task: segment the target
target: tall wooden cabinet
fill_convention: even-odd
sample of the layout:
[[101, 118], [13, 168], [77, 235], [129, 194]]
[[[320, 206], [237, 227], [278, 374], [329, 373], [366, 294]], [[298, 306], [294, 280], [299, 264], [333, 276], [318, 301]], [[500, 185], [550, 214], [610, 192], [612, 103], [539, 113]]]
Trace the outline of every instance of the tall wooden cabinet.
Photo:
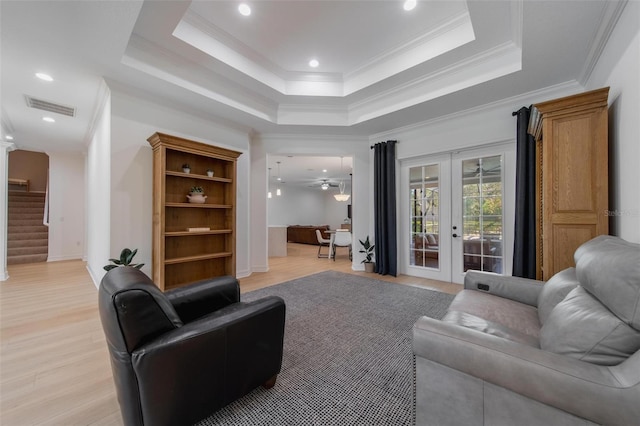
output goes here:
[[608, 233], [608, 88], [596, 90], [534, 105], [532, 125], [537, 143], [538, 167], [537, 252], [538, 278], [547, 280], [557, 272], [575, 265], [573, 255], [577, 247], [595, 236]]
[[[153, 149], [153, 281], [164, 291], [199, 280], [224, 275], [235, 275], [235, 245], [236, 165], [239, 152], [160, 133], [156, 133], [147, 139]], [[192, 187], [202, 187], [206, 198], [204, 203], [190, 203], [187, 196]], [[190, 173], [182, 171], [185, 164], [190, 165]], [[207, 170], [212, 170], [213, 176], [207, 176]]]

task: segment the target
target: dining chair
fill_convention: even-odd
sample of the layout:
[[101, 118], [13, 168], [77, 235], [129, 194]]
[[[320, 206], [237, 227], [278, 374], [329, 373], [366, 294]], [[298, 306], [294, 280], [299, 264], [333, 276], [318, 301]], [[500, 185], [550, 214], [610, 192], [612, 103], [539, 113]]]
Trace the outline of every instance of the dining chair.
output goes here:
[[318, 249], [318, 253], [317, 257], [320, 258], [325, 258], [329, 257], [329, 253], [328, 251], [326, 255], [321, 254], [321, 250], [323, 246], [329, 248], [331, 240], [331, 239], [327, 238], [323, 238], [320, 230], [318, 229], [317, 229], [315, 230], [319, 248]]
[[347, 247], [348, 251], [349, 259], [352, 260], [352, 234], [347, 230], [336, 230], [334, 237], [333, 247], [333, 251], [332, 255], [334, 262], [336, 257], [336, 247]]

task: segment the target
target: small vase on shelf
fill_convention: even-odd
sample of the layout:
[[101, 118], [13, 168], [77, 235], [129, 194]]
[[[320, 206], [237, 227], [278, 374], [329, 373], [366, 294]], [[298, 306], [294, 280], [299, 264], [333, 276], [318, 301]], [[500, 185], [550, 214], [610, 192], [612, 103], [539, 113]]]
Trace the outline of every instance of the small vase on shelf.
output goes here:
[[189, 164], [183, 164], [182, 166], [182, 170], [183, 172], [189, 174], [191, 170]]
[[204, 204], [206, 201], [207, 196], [204, 195], [204, 191], [202, 187], [192, 187], [189, 195], [187, 195], [188, 202], [191, 203]]
[[214, 171], [210, 169], [209, 168], [206, 172], [208, 177], [213, 177], [214, 175]]

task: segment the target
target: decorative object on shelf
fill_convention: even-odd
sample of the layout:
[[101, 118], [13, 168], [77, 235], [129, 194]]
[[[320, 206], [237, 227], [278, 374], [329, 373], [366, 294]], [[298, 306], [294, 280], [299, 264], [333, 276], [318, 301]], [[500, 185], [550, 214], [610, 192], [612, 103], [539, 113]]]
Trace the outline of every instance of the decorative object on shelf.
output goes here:
[[186, 163], [182, 165], [182, 171], [185, 173], [190, 173], [191, 169], [189, 164]]
[[210, 227], [190, 227], [186, 229], [189, 232], [203, 232], [210, 231]]
[[110, 264], [103, 267], [104, 270], [108, 271], [112, 269], [116, 268], [120, 266], [128, 266], [133, 267], [137, 269], [141, 269], [144, 265], [143, 263], [139, 264], [132, 264], [133, 259], [137, 252], [137, 249], [131, 250], [129, 248], [125, 248], [121, 251], [119, 259], [110, 259], [108, 260], [114, 264]]
[[[345, 184], [341, 177], [341, 179], [339, 185], [340, 194], [334, 194], [334, 198], [338, 201], [348, 201], [350, 197], [350, 195], [344, 193], [345, 189]], [[341, 157], [341, 174], [342, 176], [343, 161], [343, 157]]]
[[214, 171], [211, 169], [207, 169], [206, 173], [208, 177], [213, 177], [214, 175]]
[[360, 263], [364, 263], [366, 273], [367, 272], [373, 272], [375, 264], [372, 260], [374, 253], [375, 244], [371, 244], [368, 234], [365, 241], [359, 240], [359, 241], [363, 248], [358, 252], [365, 254], [365, 259]]
[[205, 203], [207, 196], [204, 195], [204, 190], [202, 187], [198, 186], [193, 186], [190, 191], [190, 195], [187, 195], [188, 201], [190, 203], [202, 204]]

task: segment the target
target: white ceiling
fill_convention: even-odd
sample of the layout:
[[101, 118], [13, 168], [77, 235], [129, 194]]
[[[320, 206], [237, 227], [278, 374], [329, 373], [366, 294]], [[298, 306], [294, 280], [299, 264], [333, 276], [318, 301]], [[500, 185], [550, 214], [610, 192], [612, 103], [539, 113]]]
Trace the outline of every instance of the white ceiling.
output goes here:
[[[580, 0], [558, 1], [517, 0], [511, 1], [419, 1], [415, 11], [404, 12], [401, 0], [337, 1], [290, 1], [248, 0], [254, 11], [248, 18], [236, 13], [237, 1], [4, 1], [0, 2], [1, 26], [1, 66], [2, 138], [11, 133], [18, 148], [40, 151], [83, 150], [106, 82], [114, 90], [176, 106], [247, 132], [291, 134], [370, 135], [478, 106], [550, 86], [575, 81], [583, 83], [625, 2]], [[75, 118], [54, 114], [57, 123], [43, 123], [43, 112], [26, 106], [25, 95], [76, 108]], [[47, 84], [34, 77], [35, 72], [48, 72], [56, 81]], [[306, 65], [313, 56], [322, 63], [315, 71]]]

